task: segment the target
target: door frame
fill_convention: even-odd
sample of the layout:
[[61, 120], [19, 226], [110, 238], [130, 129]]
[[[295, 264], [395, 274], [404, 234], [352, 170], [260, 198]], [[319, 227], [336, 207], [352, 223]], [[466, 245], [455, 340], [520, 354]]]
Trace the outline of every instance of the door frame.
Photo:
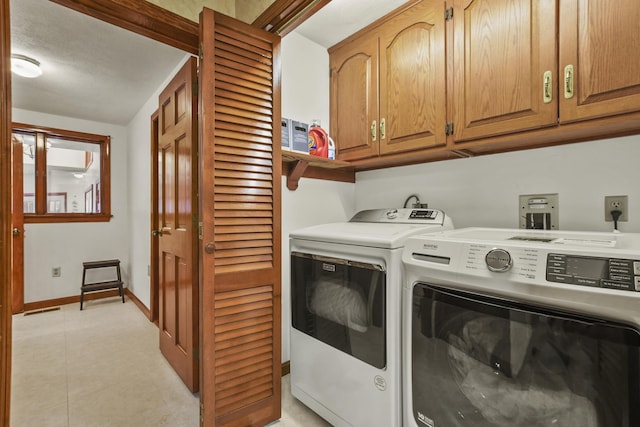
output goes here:
[[13, 159], [12, 152], [11, 84], [10, 61], [11, 50], [10, 39], [10, 31], [9, 0], [1, 0], [0, 7], [0, 78], [1, 82], [0, 99], [0, 242], [0, 295], [0, 424], [9, 427], [10, 411], [11, 355], [12, 323], [11, 303], [12, 263], [11, 249], [12, 241], [11, 235], [12, 217], [11, 210], [12, 194], [11, 190], [12, 166]]
[[11, 286], [12, 292], [12, 313], [16, 314], [24, 311], [24, 223], [23, 200], [23, 161], [22, 144], [14, 138], [12, 133], [13, 169], [12, 174], [12, 237], [11, 243], [12, 251], [12, 282]]
[[159, 111], [157, 108], [150, 118], [150, 134], [151, 138], [150, 145], [151, 156], [150, 175], [151, 195], [150, 218], [150, 309], [149, 320], [157, 325], [159, 324], [159, 246], [158, 237], [154, 235], [154, 231], [159, 230], [158, 205], [159, 201], [158, 170], [159, 118]]

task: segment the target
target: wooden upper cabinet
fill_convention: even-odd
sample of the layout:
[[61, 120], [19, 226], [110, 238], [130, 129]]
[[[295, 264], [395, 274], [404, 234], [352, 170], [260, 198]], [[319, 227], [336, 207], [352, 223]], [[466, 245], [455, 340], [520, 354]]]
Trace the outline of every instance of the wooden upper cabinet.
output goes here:
[[330, 133], [336, 144], [336, 158], [340, 160], [350, 160], [370, 157], [378, 154], [377, 122], [378, 118], [378, 38], [364, 37], [351, 42], [330, 53], [330, 68], [331, 72], [330, 87]]
[[556, 0], [453, 0], [453, 99], [452, 112], [455, 142], [465, 141], [542, 127], [556, 125], [558, 116], [557, 97]]
[[[612, 3], [600, 0], [560, 0], [560, 72], [568, 81], [561, 85], [560, 102], [560, 122], [567, 122], [612, 115], [640, 110], [640, 24], [640, 0], [618, 0]], [[568, 67], [573, 67], [573, 91], [564, 85], [572, 85]]]
[[446, 143], [445, 126], [446, 122], [445, 39], [444, 3], [435, 1], [412, 2], [347, 41], [330, 50], [331, 86], [331, 134], [337, 145], [337, 158], [341, 160], [359, 160], [385, 154], [438, 146]]
[[445, 31], [444, 6], [443, 2], [423, 1], [394, 18], [383, 26], [379, 39], [380, 59], [380, 101], [379, 128], [380, 154], [432, 147], [446, 144], [445, 127], [446, 123], [445, 58]]

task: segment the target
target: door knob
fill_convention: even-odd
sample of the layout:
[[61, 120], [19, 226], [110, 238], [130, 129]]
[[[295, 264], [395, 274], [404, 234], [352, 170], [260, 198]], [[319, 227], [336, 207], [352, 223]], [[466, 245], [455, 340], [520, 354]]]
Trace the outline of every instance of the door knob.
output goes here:
[[207, 254], [211, 254], [214, 253], [215, 249], [215, 247], [214, 243], [207, 243], [204, 248], [204, 249]]
[[152, 232], [152, 236], [157, 237], [161, 237], [163, 234], [162, 230], [153, 230]]
[[21, 234], [21, 230], [18, 228], [16, 227], [12, 229], [12, 232], [13, 236], [19, 236]]

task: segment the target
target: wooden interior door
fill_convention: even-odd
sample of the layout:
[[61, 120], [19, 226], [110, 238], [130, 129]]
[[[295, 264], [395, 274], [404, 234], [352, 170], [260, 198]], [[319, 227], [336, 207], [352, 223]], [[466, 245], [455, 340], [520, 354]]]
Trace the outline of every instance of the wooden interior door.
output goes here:
[[445, 125], [446, 121], [445, 60], [445, 21], [442, 2], [421, 2], [382, 25], [380, 36], [380, 154], [439, 146], [446, 143]]
[[12, 138], [13, 147], [12, 200], [12, 312], [15, 314], [24, 311], [24, 227], [23, 204], [23, 148], [22, 143], [15, 138]]
[[[557, 124], [558, 111], [557, 94], [556, 0], [453, 0], [453, 72], [454, 84], [453, 111], [454, 141], [459, 142]], [[545, 73], [547, 73], [549, 98], [544, 98]]]
[[336, 157], [340, 160], [353, 160], [377, 156], [379, 152], [378, 115], [378, 37], [374, 34], [368, 34], [330, 52], [330, 111], [331, 115], [330, 132], [336, 143]]
[[263, 426], [279, 418], [281, 411], [281, 252], [280, 206], [281, 202], [280, 103], [280, 37], [207, 9], [200, 14], [200, 38], [201, 54], [199, 84], [200, 187], [202, 240], [200, 253], [201, 289], [201, 415], [203, 426]]
[[198, 325], [197, 210], [197, 106], [194, 92], [196, 77], [196, 59], [191, 57], [159, 96], [159, 197], [160, 203], [158, 219], [161, 233], [159, 240], [159, 320], [160, 350], [191, 391], [198, 392], [198, 363], [196, 350], [198, 343]]
[[619, 0], [613, 3], [604, 2], [599, 0], [560, 0], [560, 75], [564, 76], [568, 66], [573, 67], [573, 90], [565, 94], [565, 81], [560, 86], [560, 122], [567, 122], [636, 111], [640, 110], [640, 9], [640, 2], [636, 0]]

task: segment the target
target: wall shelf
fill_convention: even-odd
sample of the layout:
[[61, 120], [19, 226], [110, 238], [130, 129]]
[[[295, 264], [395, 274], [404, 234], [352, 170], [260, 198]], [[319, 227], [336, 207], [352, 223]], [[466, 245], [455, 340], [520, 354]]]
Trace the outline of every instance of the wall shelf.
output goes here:
[[304, 177], [321, 179], [344, 182], [355, 182], [355, 168], [348, 162], [323, 158], [300, 153], [282, 150], [283, 175], [287, 175], [287, 188], [292, 191], [297, 190], [299, 179]]

